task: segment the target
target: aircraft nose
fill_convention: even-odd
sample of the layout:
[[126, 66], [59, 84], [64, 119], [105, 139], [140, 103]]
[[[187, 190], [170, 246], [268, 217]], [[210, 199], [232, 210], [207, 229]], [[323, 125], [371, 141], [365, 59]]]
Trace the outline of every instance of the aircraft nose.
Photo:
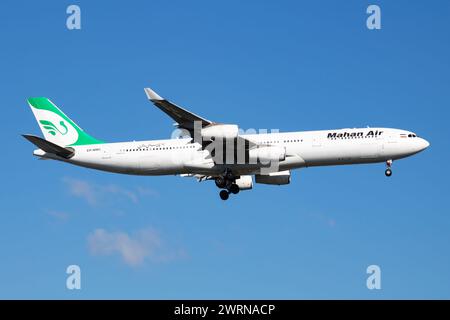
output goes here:
[[420, 151], [424, 150], [430, 146], [430, 143], [426, 140], [422, 138], [419, 138], [419, 145]]

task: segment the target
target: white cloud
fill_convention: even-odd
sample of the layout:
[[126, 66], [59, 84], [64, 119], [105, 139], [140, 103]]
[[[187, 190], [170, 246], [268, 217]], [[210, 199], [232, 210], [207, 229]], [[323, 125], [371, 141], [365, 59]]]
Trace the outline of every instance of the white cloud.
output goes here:
[[70, 218], [70, 214], [66, 212], [62, 211], [58, 211], [50, 210], [51, 211], [47, 211], [47, 214], [55, 219], [60, 221], [65, 222]]
[[100, 188], [99, 189], [105, 193], [112, 194], [112, 195], [123, 196], [128, 199], [134, 203], [137, 203], [139, 200], [137, 193], [133, 191], [122, 188], [116, 185], [111, 184]]
[[149, 188], [139, 187], [132, 189], [127, 189], [114, 184], [100, 185], [83, 180], [74, 178], [66, 177], [62, 179], [68, 188], [70, 194], [85, 200], [89, 204], [93, 206], [97, 205], [100, 203], [105, 203], [109, 200], [124, 198], [134, 203], [138, 203], [141, 198], [144, 197], [150, 196], [154, 197], [159, 195], [157, 192]]
[[97, 203], [97, 196], [95, 188], [91, 184], [86, 181], [81, 180], [79, 179], [69, 178], [65, 177], [67, 178], [63, 178], [63, 182], [69, 187], [69, 191], [71, 195], [85, 199], [89, 204], [94, 205]]
[[124, 232], [118, 231], [114, 232], [110, 232], [104, 229], [97, 229], [88, 235], [88, 246], [92, 255], [99, 256], [108, 256], [118, 254], [127, 265], [134, 266], [138, 266], [143, 264], [145, 260], [150, 260], [154, 262], [166, 262], [185, 254], [181, 253], [164, 253], [165, 249], [159, 234], [157, 231], [151, 228], [146, 228], [130, 235]]

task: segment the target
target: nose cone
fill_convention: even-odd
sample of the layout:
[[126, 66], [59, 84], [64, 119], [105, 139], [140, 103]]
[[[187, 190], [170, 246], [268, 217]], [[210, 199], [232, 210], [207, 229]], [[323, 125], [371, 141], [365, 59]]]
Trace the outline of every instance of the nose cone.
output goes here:
[[418, 150], [419, 152], [424, 150], [430, 146], [430, 143], [426, 140], [422, 138], [419, 138], [417, 141], [418, 146]]

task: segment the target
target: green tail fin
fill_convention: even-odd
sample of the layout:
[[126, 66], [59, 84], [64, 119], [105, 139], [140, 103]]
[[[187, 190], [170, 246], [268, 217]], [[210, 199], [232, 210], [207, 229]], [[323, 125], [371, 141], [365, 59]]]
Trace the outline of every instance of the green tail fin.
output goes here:
[[85, 132], [59, 109], [48, 99], [44, 97], [37, 97], [33, 98], [29, 98], [28, 102], [46, 140], [61, 146], [74, 146], [81, 145], [100, 144], [104, 142], [94, 138]]

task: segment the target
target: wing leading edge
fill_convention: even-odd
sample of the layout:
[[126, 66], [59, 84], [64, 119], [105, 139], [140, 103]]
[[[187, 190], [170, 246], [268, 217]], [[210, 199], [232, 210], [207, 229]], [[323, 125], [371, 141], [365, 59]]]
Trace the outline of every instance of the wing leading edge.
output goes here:
[[[169, 101], [163, 98], [150, 88], [143, 88], [148, 98], [151, 102], [175, 121], [178, 128], [187, 129], [191, 133], [191, 137], [195, 137], [194, 132], [194, 128], [197, 129], [200, 127], [194, 127], [194, 122], [200, 122], [201, 124], [200, 129], [207, 127], [218, 125], [221, 125], [221, 123], [214, 122], [201, 117]], [[239, 135], [235, 139], [235, 143], [240, 143], [240, 145], [244, 145], [246, 150], [257, 146], [258, 145], [250, 141]], [[202, 144], [203, 149], [211, 143], [211, 141], [196, 141]]]
[[189, 130], [193, 130], [195, 121], [201, 122], [201, 128], [213, 124], [213, 122], [203, 118], [189, 111], [188, 111], [165, 99], [160, 96], [150, 88], [144, 88], [145, 92], [149, 100], [156, 106], [174, 120], [176, 121], [178, 127]]

